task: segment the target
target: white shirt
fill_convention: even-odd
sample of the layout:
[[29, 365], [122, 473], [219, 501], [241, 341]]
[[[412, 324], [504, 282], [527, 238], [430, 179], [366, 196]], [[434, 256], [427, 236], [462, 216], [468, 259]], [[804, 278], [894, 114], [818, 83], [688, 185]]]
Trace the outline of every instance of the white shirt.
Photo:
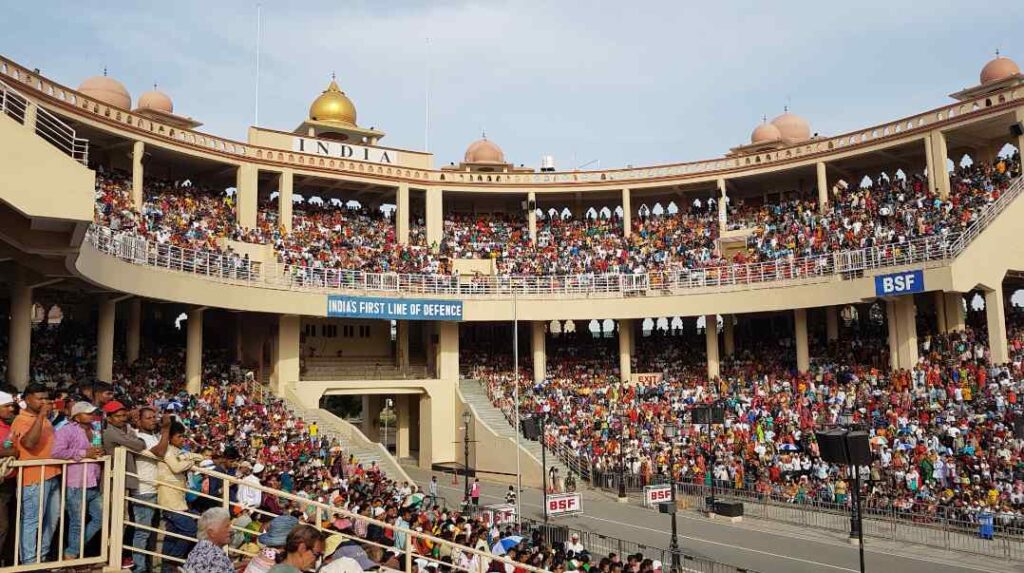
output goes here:
[[[139, 481], [138, 494], [157, 494], [156, 484], [157, 479], [157, 460], [145, 457], [144, 455], [136, 455], [136, 469]], [[155, 435], [136, 430], [136, 435], [145, 442], [146, 449], [149, 450], [156, 446], [160, 441], [160, 437]]]
[[[260, 507], [262, 499], [262, 492], [255, 488], [244, 485], [239, 485], [237, 492], [237, 499], [239, 503], [245, 506], [257, 508]], [[257, 486], [261, 485], [258, 477], [251, 474], [241, 480], [243, 484], [248, 484]]]

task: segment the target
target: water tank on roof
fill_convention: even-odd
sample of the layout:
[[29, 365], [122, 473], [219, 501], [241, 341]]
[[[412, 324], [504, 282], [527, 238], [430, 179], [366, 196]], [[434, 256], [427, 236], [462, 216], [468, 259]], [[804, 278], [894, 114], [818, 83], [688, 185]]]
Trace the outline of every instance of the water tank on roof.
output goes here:
[[541, 163], [540, 172], [551, 172], [555, 171], [555, 164], [553, 156], [549, 155], [544, 155], [541, 159]]

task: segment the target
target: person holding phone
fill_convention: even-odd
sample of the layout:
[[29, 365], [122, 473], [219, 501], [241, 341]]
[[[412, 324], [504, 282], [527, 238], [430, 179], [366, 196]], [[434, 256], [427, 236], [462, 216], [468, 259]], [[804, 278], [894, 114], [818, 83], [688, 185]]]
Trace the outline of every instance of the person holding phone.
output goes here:
[[[59, 518], [60, 508], [61, 467], [56, 465], [25, 467], [21, 479], [22, 495], [20, 546], [21, 564], [33, 564], [47, 557]], [[53, 408], [50, 390], [41, 384], [34, 383], [27, 386], [21, 395], [25, 405], [10, 427], [14, 445], [21, 461], [45, 460], [53, 458], [54, 430], [49, 418]], [[37, 537], [40, 541], [37, 547]]]
[[100, 487], [102, 464], [94, 462], [84, 462], [80, 460], [95, 460], [103, 457], [102, 438], [93, 426], [98, 409], [92, 403], [81, 401], [72, 406], [69, 423], [56, 432], [52, 453], [54, 458], [80, 462], [66, 466], [66, 503], [68, 518], [68, 541], [64, 553], [65, 559], [76, 559], [82, 556], [82, 549], [101, 528], [103, 519], [103, 502]]

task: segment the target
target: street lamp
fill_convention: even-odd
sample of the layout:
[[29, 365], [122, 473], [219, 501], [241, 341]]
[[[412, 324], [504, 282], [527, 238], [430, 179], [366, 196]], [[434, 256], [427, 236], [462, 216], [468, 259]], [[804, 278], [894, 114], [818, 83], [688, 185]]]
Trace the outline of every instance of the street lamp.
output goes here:
[[626, 492], [625, 477], [625, 462], [624, 447], [628, 417], [622, 414], [619, 418], [620, 429], [619, 436], [619, 475], [618, 502], [628, 502], [628, 497]]
[[470, 504], [469, 465], [468, 467], [469, 447], [469, 425], [472, 420], [472, 416], [468, 410], [463, 410], [462, 419], [464, 426], [464, 508], [468, 509]]
[[670, 498], [671, 506], [672, 538], [671, 537], [670, 548], [672, 563], [672, 573], [680, 573], [680, 566], [677, 521], [677, 513], [676, 490], [674, 476], [674, 468], [675, 456], [674, 452], [675, 442], [678, 432], [678, 428], [674, 423], [670, 423], [664, 426], [664, 436], [669, 444], [669, 469], [668, 473], [671, 492]]
[[547, 501], [549, 484], [548, 483], [546, 460], [546, 433], [545, 425], [547, 413], [542, 411], [538, 414], [540, 427], [540, 440], [542, 452], [542, 467], [543, 503], [544, 507], [543, 514], [545, 527], [549, 521], [549, 517]]

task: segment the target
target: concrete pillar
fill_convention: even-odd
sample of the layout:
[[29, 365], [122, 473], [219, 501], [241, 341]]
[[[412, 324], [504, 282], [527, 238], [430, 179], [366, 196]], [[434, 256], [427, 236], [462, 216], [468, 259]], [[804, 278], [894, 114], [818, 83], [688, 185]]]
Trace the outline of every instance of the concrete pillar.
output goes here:
[[533, 378], [535, 383], [540, 383], [546, 378], [546, 339], [545, 322], [541, 321], [535, 321], [531, 323], [531, 342], [533, 362]]
[[294, 184], [294, 173], [291, 169], [286, 169], [281, 173], [279, 181], [278, 214], [279, 224], [288, 232], [292, 231]]
[[280, 315], [279, 319], [277, 340], [275, 356], [276, 363], [274, 368], [275, 376], [275, 393], [279, 396], [283, 396], [286, 385], [298, 382], [300, 375], [300, 317], [296, 315]]
[[825, 308], [827, 325], [827, 341], [835, 341], [839, 339], [839, 323], [838, 308], [835, 306], [829, 306]]
[[720, 197], [718, 201], [718, 214], [720, 231], [725, 230], [728, 224], [728, 213], [727, 208], [728, 204], [727, 185], [725, 178], [719, 178], [716, 182]]
[[126, 329], [126, 358], [129, 365], [133, 364], [139, 357], [141, 342], [142, 302], [141, 298], [132, 298], [128, 303], [128, 315]]
[[255, 228], [257, 224], [258, 178], [258, 169], [256, 165], [247, 162], [240, 164], [236, 171], [236, 192], [235, 199], [236, 215], [239, 225], [246, 228]]
[[428, 246], [431, 248], [439, 247], [443, 236], [443, 191], [439, 188], [428, 188], [425, 193], [426, 197], [426, 222], [426, 238]]
[[707, 361], [707, 374], [709, 379], [713, 379], [719, 377], [720, 373], [720, 365], [719, 344], [717, 328], [717, 316], [713, 314], [705, 315], [705, 330]]
[[888, 337], [888, 342], [890, 358], [890, 370], [898, 370], [900, 366], [900, 349], [898, 339], [898, 318], [894, 301], [890, 300], [884, 301], [886, 312], [886, 317]]
[[425, 393], [420, 395], [419, 400], [419, 412], [420, 416], [419, 431], [419, 465], [420, 469], [431, 470], [433, 461], [433, 452], [434, 434], [436, 431], [433, 425], [433, 402], [429, 394]]
[[396, 239], [398, 243], [403, 245], [408, 244], [409, 238], [410, 219], [409, 198], [409, 187], [407, 183], [400, 183], [396, 191], [396, 209], [395, 213], [396, 235]]
[[96, 377], [98, 381], [112, 382], [115, 319], [116, 303], [113, 299], [104, 299], [100, 301], [97, 325], [97, 344]]
[[444, 321], [439, 323], [439, 342], [437, 350], [438, 356], [438, 377], [442, 380], [458, 382], [459, 376], [459, 322]]
[[923, 142], [924, 146], [928, 185], [929, 189], [937, 192], [937, 187], [936, 168], [933, 160], [932, 139], [931, 134], [928, 134], [923, 137]]
[[410, 325], [408, 321], [398, 320], [396, 324], [396, 366], [401, 369], [403, 373], [407, 371], [409, 367], [409, 335]]
[[945, 333], [960, 331], [965, 330], [965, 311], [962, 293], [956, 292], [946, 292], [941, 294], [943, 294], [945, 310]]
[[132, 177], [131, 198], [132, 204], [136, 209], [141, 211], [144, 201], [144, 169], [143, 162], [145, 150], [145, 144], [141, 141], [134, 141], [132, 151]]
[[383, 408], [383, 397], [379, 395], [365, 395], [363, 398], [363, 409], [362, 430], [368, 439], [375, 442], [380, 442], [382, 437], [380, 429], [380, 415]]
[[[527, 197], [528, 212], [527, 214], [529, 235], [531, 242], [536, 242], [537, 236], [537, 225], [536, 202], [536, 192], [530, 191]], [[533, 209], [529, 207], [533, 205]]]
[[933, 186], [933, 188], [940, 198], [947, 199], [950, 192], [950, 181], [949, 174], [947, 170], [947, 162], [948, 154], [946, 138], [945, 134], [939, 130], [933, 130], [931, 134], [932, 158], [932, 164], [935, 168], [934, 177], [930, 176], [930, 181]]
[[809, 348], [808, 339], [807, 312], [805, 308], [794, 309], [794, 334], [796, 350], [797, 368], [800, 373], [809, 371]]
[[30, 376], [31, 328], [32, 288], [28, 285], [24, 270], [20, 267], [16, 267], [10, 287], [10, 311], [7, 374], [7, 382], [19, 390], [23, 389], [27, 386]]
[[896, 298], [895, 307], [898, 317], [897, 330], [900, 358], [900, 368], [911, 370], [918, 362], [918, 345], [916, 327], [916, 307], [913, 295], [909, 295]]
[[188, 311], [187, 316], [186, 374], [186, 389], [189, 394], [196, 395], [201, 391], [202, 381], [203, 324], [203, 308], [196, 308]]
[[1005, 316], [1005, 304], [1002, 288], [1000, 284], [997, 288], [985, 292], [984, 297], [989, 341], [990, 359], [993, 364], [1003, 364], [1009, 361]]
[[24, 128], [34, 134], [36, 129], [37, 124], [38, 106], [34, 103], [30, 101], [26, 101], [23, 122]]
[[632, 353], [631, 353], [633, 333], [633, 320], [629, 319], [619, 319], [618, 324], [619, 360], [620, 377], [623, 383], [627, 383], [631, 381], [632, 370], [631, 363]]
[[625, 238], [629, 238], [631, 234], [631, 204], [630, 189], [624, 188], [621, 193], [622, 193], [621, 205], [623, 213], [623, 230]]
[[724, 353], [725, 357], [732, 357], [735, 353], [735, 315], [723, 315], [723, 331]]
[[410, 449], [410, 395], [406, 394], [400, 394], [395, 397], [396, 420], [396, 456], [399, 460], [409, 457]]
[[824, 161], [820, 161], [816, 163], [819, 210], [822, 214], [827, 213], [829, 205], [829, 199], [827, 175], [827, 169]]

